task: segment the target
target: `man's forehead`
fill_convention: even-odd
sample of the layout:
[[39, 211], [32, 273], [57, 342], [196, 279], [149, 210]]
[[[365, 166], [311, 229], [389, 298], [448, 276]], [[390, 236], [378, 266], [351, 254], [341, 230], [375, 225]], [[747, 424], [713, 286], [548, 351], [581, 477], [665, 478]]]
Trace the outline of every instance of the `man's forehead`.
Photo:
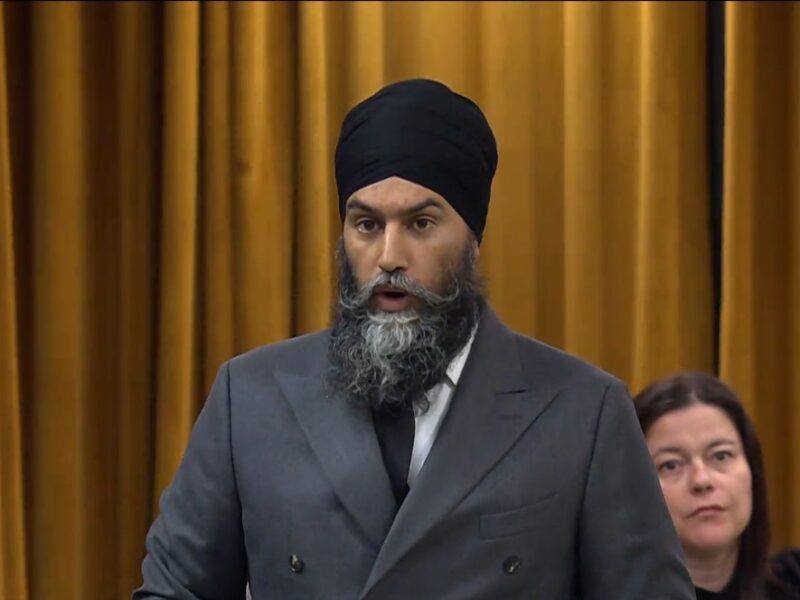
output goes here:
[[410, 193], [415, 193], [442, 198], [440, 194], [433, 190], [412, 180], [398, 176], [390, 176], [377, 181], [373, 182], [360, 188], [353, 193], [350, 198], [372, 194], [384, 190], [401, 190]]
[[393, 176], [363, 187], [353, 193], [348, 199], [346, 205], [346, 211], [356, 208], [378, 210], [388, 209], [403, 210], [429, 208], [437, 208], [448, 212], [455, 211], [445, 198], [433, 190], [409, 180]]

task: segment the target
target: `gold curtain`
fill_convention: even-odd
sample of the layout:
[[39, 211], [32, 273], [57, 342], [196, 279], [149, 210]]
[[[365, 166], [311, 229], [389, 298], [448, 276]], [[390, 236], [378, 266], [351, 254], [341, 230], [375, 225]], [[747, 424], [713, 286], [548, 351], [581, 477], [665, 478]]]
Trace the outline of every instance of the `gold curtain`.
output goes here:
[[[436, 77], [480, 102], [499, 139], [500, 162], [482, 255], [491, 301], [509, 325], [583, 356], [624, 378], [634, 392], [653, 378], [681, 368], [713, 369], [713, 330], [706, 137], [705, 3], [416, 2], [300, 3], [86, 3], [4, 3], [0, 15], [0, 129], [0, 589], [0, 597], [25, 599], [126, 598], [138, 581], [144, 534], [184, 449], [194, 419], [221, 361], [248, 348], [326, 326], [335, 276], [331, 252], [339, 233], [332, 168], [332, 148], [346, 108], [389, 81], [412, 76]], [[792, 398], [760, 397], [759, 415]]]
[[720, 355], [720, 374], [739, 391], [758, 427], [765, 457], [773, 529], [776, 545], [800, 542], [800, 346], [800, 5], [792, 2], [738, 3], [727, 4], [727, 66], [722, 305]]
[[0, 13], [0, 598], [27, 598], [26, 565], [26, 546], [24, 526], [21, 439], [21, 411], [19, 383], [19, 351], [15, 280], [14, 218], [12, 202], [10, 155], [9, 144], [6, 61], [2, 51], [5, 46], [5, 29], [2, 10]]

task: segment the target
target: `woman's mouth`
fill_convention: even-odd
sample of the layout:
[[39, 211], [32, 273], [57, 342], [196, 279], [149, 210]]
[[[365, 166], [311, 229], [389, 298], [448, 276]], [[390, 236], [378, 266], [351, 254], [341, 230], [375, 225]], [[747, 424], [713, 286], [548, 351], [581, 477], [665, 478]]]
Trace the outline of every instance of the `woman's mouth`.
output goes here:
[[717, 515], [725, 511], [721, 506], [717, 505], [709, 505], [707, 506], [703, 506], [696, 509], [690, 514], [690, 517], [707, 517]]

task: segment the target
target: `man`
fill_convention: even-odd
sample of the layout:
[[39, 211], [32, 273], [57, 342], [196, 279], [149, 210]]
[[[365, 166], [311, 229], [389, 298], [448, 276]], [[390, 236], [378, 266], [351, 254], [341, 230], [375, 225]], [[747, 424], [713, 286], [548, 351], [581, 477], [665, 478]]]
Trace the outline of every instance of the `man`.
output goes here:
[[303, 598], [384, 600], [513, 599], [677, 600], [695, 597], [627, 391], [619, 381], [571, 356], [508, 330], [483, 300], [476, 266], [497, 159], [495, 140], [477, 105], [433, 80], [411, 80], [390, 85], [353, 109], [345, 119], [336, 151], [336, 174], [343, 231], [337, 255], [340, 268], [338, 304], [331, 329], [255, 350], [224, 364], [198, 421], [175, 480], [162, 496], [161, 513], [148, 534], [143, 586], [133, 598], [242, 599], [247, 582], [254, 600]]

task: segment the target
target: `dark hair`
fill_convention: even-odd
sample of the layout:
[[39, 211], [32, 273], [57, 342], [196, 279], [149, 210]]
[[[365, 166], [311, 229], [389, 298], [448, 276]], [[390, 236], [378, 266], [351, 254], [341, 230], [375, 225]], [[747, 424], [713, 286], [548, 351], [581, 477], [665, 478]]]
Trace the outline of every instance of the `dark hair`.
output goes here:
[[659, 380], [646, 387], [634, 399], [634, 406], [642, 429], [645, 435], [656, 420], [668, 413], [695, 404], [705, 404], [717, 407], [725, 413], [737, 429], [752, 476], [752, 515], [741, 536], [736, 572], [741, 584], [743, 598], [761, 598], [768, 577], [767, 566], [770, 538], [766, 485], [761, 448], [754, 428], [741, 403], [733, 390], [717, 378], [709, 374], [700, 372], [683, 372]]

